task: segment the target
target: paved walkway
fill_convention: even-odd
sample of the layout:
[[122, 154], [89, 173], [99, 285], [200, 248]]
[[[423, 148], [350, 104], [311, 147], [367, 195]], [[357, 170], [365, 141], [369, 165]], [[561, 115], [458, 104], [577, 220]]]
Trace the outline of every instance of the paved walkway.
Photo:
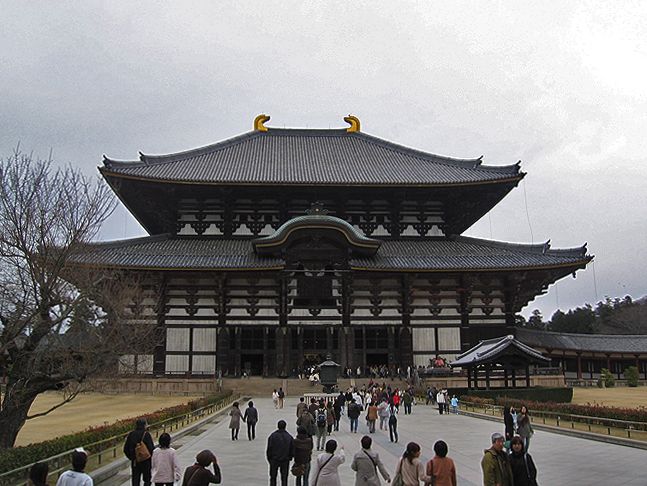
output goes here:
[[[530, 452], [539, 470], [539, 485], [568, 486], [587, 486], [595, 484], [621, 484], [627, 486], [646, 486], [645, 465], [646, 454], [644, 450], [565, 436], [538, 430], [531, 442]], [[398, 424], [400, 439], [398, 444], [390, 443], [387, 432], [377, 430], [373, 437], [373, 447], [392, 474], [407, 442], [414, 441], [421, 445], [424, 463], [433, 455], [433, 443], [442, 438], [449, 444], [449, 455], [456, 463], [459, 485], [482, 485], [480, 463], [484, 448], [488, 448], [491, 432], [501, 431], [502, 427], [491, 421], [464, 416], [448, 415], [439, 416], [436, 409], [429, 406], [417, 405], [410, 416], [400, 415]], [[241, 429], [239, 441], [231, 442], [229, 433], [227, 416], [222, 416], [218, 423], [172, 444], [177, 449], [183, 469], [194, 462], [194, 457], [200, 450], [211, 449], [218, 458], [223, 473], [223, 484], [252, 485], [268, 485], [268, 467], [265, 457], [266, 438], [276, 427], [277, 420], [284, 419], [288, 424], [288, 431], [295, 436], [296, 430], [296, 398], [288, 398], [284, 410], [275, 410], [270, 399], [254, 400], [260, 415], [256, 441], [247, 441], [245, 424]], [[354, 473], [350, 468], [352, 457], [360, 448], [359, 439], [369, 431], [360, 418], [359, 434], [349, 434], [349, 420], [343, 416], [339, 432], [334, 432], [332, 437], [345, 446], [347, 462], [339, 468], [343, 485], [354, 485]], [[109, 484], [129, 486], [128, 471], [124, 470]], [[291, 475], [289, 485], [295, 484], [295, 478]]]

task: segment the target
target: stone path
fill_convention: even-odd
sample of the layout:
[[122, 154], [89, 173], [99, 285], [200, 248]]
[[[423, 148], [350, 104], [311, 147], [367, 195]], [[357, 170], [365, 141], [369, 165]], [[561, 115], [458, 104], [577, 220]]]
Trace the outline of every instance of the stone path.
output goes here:
[[[543, 486], [587, 486], [595, 484], [621, 484], [627, 486], [647, 486], [646, 451], [639, 449], [576, 438], [538, 430], [531, 442], [530, 452], [539, 470], [539, 484]], [[449, 444], [449, 455], [456, 463], [459, 485], [482, 485], [480, 463], [484, 448], [489, 447], [490, 434], [503, 428], [492, 421], [458, 415], [438, 415], [437, 410], [431, 406], [417, 405], [410, 416], [400, 415], [398, 424], [400, 439], [398, 445], [389, 441], [388, 432], [378, 431], [372, 435], [373, 447], [392, 474], [407, 442], [414, 441], [421, 445], [424, 463], [433, 455], [433, 443], [442, 438]], [[268, 465], [265, 458], [266, 438], [276, 428], [277, 420], [284, 419], [288, 424], [288, 431], [294, 436], [296, 431], [296, 398], [287, 398], [284, 410], [275, 410], [270, 399], [254, 399], [260, 415], [256, 441], [247, 441], [245, 424], [241, 429], [239, 441], [231, 442], [229, 433], [227, 416], [222, 416], [218, 423], [172, 444], [177, 449], [183, 468], [193, 463], [196, 453], [203, 449], [211, 449], [218, 457], [225, 485], [268, 485]], [[346, 462], [339, 469], [343, 485], [354, 485], [354, 472], [349, 468], [353, 455], [360, 449], [359, 440], [369, 431], [360, 418], [359, 434], [349, 434], [349, 420], [343, 416], [339, 432], [334, 432], [332, 437], [345, 446]], [[128, 471], [124, 470], [110, 481], [111, 485], [129, 486]], [[295, 478], [291, 475], [289, 485], [295, 484]]]

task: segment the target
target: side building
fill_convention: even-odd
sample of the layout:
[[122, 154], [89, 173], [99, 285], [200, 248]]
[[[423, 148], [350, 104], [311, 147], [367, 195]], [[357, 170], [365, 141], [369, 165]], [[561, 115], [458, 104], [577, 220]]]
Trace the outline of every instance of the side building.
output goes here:
[[283, 376], [329, 355], [344, 367], [427, 365], [438, 354], [450, 360], [482, 340], [513, 333], [515, 314], [552, 283], [581, 269], [591, 260], [584, 246], [571, 249], [552, 249], [549, 244], [523, 245], [460, 236], [495, 205], [525, 176], [518, 164], [503, 166], [483, 166], [481, 159], [456, 159], [418, 151], [361, 132], [357, 118], [348, 116], [349, 129], [278, 129], [264, 126], [269, 117], [259, 116], [251, 132], [205, 147], [175, 154], [155, 156], [141, 154], [139, 161], [121, 162], [105, 158], [99, 172], [150, 236], [95, 244], [77, 257], [77, 264], [118, 269], [138, 276], [146, 291], [131, 307], [144, 310], [132, 323], [158, 327], [160, 339], [136, 355], [124, 357], [124, 365], [132, 371], [157, 375], [240, 375], [244, 369], [254, 374]]

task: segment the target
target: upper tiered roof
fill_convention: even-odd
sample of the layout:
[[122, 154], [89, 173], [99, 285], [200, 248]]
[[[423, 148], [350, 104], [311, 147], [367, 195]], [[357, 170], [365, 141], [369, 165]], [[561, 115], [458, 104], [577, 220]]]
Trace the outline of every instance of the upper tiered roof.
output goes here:
[[361, 132], [357, 129], [289, 129], [267, 128], [258, 123], [256, 130], [208, 146], [168, 155], [140, 155], [140, 161], [123, 162], [104, 157], [102, 173], [106, 176], [185, 184], [245, 185], [280, 185], [439, 186], [472, 185], [518, 182], [524, 175], [520, 170], [519, 163], [503, 166], [483, 166], [481, 158], [460, 159], [437, 155], [396, 144]]

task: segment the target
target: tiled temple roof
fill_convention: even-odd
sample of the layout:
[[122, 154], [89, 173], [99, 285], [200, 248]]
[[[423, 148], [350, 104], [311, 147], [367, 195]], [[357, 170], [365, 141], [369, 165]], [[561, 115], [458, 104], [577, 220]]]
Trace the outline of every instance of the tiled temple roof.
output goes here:
[[456, 367], [475, 365], [493, 362], [499, 357], [511, 354], [511, 353], [523, 355], [528, 360], [532, 362], [547, 362], [551, 360], [544, 357], [537, 351], [516, 339], [511, 335], [482, 341], [477, 345], [459, 356], [450, 365]]
[[[465, 271], [481, 270], [485, 271], [565, 267], [584, 265], [592, 258], [586, 254], [586, 246], [572, 249], [550, 249], [549, 245], [528, 245], [512, 244], [467, 237], [457, 237], [453, 239], [431, 239], [383, 240], [375, 257], [350, 258], [350, 267], [356, 269], [374, 270]], [[186, 270], [212, 270], [275, 269], [284, 267], [284, 260], [274, 257], [261, 257], [254, 252], [251, 239], [215, 239], [191, 237], [173, 237], [168, 234], [127, 240], [91, 244], [73, 259], [79, 264], [124, 268]]]
[[545, 349], [558, 350], [569, 350], [608, 353], [638, 353], [642, 354], [647, 352], [647, 335], [617, 335], [560, 333], [519, 328], [516, 331], [517, 338], [528, 345]]
[[265, 132], [254, 131], [208, 146], [174, 154], [153, 156], [141, 154], [139, 161], [125, 162], [104, 158], [103, 174], [137, 179], [183, 183], [208, 184], [309, 185], [316, 184], [373, 186], [377, 185], [432, 186], [475, 184], [502, 182], [518, 182], [523, 176], [518, 163], [506, 166], [483, 166], [480, 159], [459, 159], [436, 155], [406, 147], [360, 132], [349, 133], [343, 129], [280, 129], [272, 128]]

